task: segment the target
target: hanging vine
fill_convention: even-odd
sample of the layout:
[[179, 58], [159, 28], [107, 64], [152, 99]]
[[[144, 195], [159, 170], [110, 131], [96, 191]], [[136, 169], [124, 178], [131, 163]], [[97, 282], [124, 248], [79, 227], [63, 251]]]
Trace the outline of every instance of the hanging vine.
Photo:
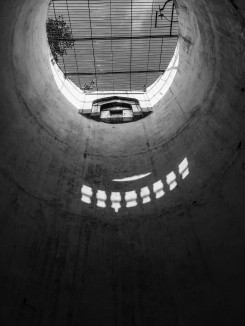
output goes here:
[[59, 56], [62, 56], [67, 54], [67, 49], [75, 47], [74, 46], [74, 41], [72, 35], [72, 33], [64, 20], [62, 15], [59, 16], [59, 17], [55, 19], [49, 18], [48, 19], [46, 23], [46, 27], [47, 31], [48, 41], [54, 60], [55, 60], [57, 64], [59, 60]]

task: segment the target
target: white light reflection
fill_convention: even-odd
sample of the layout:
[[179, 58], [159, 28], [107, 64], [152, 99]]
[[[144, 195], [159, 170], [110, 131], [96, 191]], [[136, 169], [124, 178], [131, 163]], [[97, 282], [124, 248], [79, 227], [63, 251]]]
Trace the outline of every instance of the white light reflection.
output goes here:
[[114, 182], [125, 182], [138, 180], [146, 177], [150, 175], [151, 174], [153, 173], [148, 173], [146, 174], [138, 175], [134, 176], [121, 179], [113, 179]]
[[150, 191], [148, 187], [143, 187], [145, 188], [141, 188], [140, 196], [141, 196], [143, 204], [145, 204], [151, 202], [150, 193]]
[[155, 194], [156, 198], [157, 199], [158, 199], [164, 196], [165, 193], [163, 189], [164, 187], [164, 186], [161, 180], [159, 180], [159, 181], [153, 184], [153, 190]]
[[136, 191], [129, 191], [131, 192], [126, 192], [125, 195], [126, 207], [133, 207], [137, 206], [137, 195]]
[[[115, 210], [116, 214], [122, 206], [122, 196], [120, 192], [111, 192], [110, 198], [111, 202], [111, 207]], [[134, 207], [138, 205], [138, 201], [137, 200], [138, 196], [136, 190], [132, 190], [134, 191], [125, 192], [125, 200], [127, 208]], [[88, 204], [91, 204], [93, 195], [93, 188], [83, 185], [81, 189], [81, 195], [82, 193], [81, 201]], [[106, 208], [108, 195], [105, 190], [97, 190], [96, 195], [97, 203], [97, 207]], [[157, 200], [165, 195], [164, 185], [161, 179], [153, 184], [153, 191]], [[183, 158], [185, 159], [178, 165], [178, 172], [184, 180], [190, 173], [189, 168], [189, 164], [187, 158]], [[142, 203], [145, 204], [151, 202], [151, 192], [150, 187], [146, 186], [140, 189], [140, 198], [142, 199]], [[170, 191], [174, 190], [177, 185], [177, 175], [173, 171], [166, 176], [166, 181], [169, 187]], [[150, 174], [140, 176], [146, 176]]]
[[89, 112], [90, 112], [92, 106], [92, 102], [97, 99], [108, 95], [108, 94], [117, 96], [119, 94], [124, 95], [127, 97], [131, 95], [132, 96], [140, 101], [140, 105], [145, 108], [152, 107], [158, 103], [168, 91], [174, 80], [176, 74], [178, 70], [179, 62], [179, 44], [177, 44], [174, 54], [167, 68], [163, 74], [152, 85], [147, 88], [146, 93], [142, 92], [126, 91], [114, 91], [94, 92], [86, 94], [69, 79], [64, 77], [64, 75], [54, 60], [50, 56], [50, 66], [57, 86], [59, 90], [66, 98], [77, 110], [86, 109], [88, 108]]
[[81, 189], [82, 196], [81, 201], [85, 202], [83, 203], [91, 204], [91, 200], [93, 193], [92, 188], [91, 188], [87, 186], [83, 185], [83, 187]]
[[121, 207], [121, 203], [120, 205], [121, 200], [121, 196], [120, 192], [112, 192], [111, 195], [110, 200], [111, 198], [112, 206], [111, 206], [115, 211], [117, 213]]
[[188, 161], [186, 157], [181, 163], [179, 166], [179, 174], [181, 174], [182, 175], [182, 179], [185, 179], [189, 174]]
[[172, 172], [166, 176], [166, 179], [167, 183], [169, 186], [170, 191], [174, 190], [175, 189], [177, 185], [176, 178], [176, 174], [173, 172]]
[[106, 204], [107, 196], [105, 191], [98, 190], [96, 195], [97, 201], [97, 206], [103, 208], [107, 207], [106, 206]]

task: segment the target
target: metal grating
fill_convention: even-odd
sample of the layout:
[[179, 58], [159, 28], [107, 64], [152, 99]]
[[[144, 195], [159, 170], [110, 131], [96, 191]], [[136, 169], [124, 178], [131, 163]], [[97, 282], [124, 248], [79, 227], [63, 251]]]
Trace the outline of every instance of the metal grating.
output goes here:
[[73, 49], [69, 49], [59, 62], [61, 69], [69, 79], [81, 88], [85, 83], [89, 84], [93, 79], [95, 91], [132, 91], [143, 90], [154, 82], [166, 69], [173, 55], [178, 40], [178, 19], [174, 1], [151, 0], [53, 0], [49, 7], [48, 17], [55, 18], [61, 14], [69, 27], [70, 27], [75, 44]]

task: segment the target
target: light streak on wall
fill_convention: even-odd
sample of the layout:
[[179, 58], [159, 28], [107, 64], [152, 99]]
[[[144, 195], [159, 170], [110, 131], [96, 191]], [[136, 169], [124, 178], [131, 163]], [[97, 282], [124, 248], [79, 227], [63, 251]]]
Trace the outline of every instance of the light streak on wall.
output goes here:
[[186, 157], [181, 163], [179, 166], [179, 174], [181, 174], [182, 175], [182, 179], [185, 179], [189, 174], [188, 161]]
[[[151, 202], [153, 197], [150, 195], [154, 196], [154, 199], [159, 199], [166, 195], [167, 188], [169, 188], [169, 191], [173, 191], [177, 186], [177, 174], [173, 171], [166, 176], [166, 183], [169, 187], [164, 188], [164, 183], [161, 179], [156, 182], [150, 187], [146, 186], [141, 188], [138, 192], [135, 190], [129, 191], [124, 193], [124, 195], [119, 192], [111, 192], [109, 196], [105, 190], [100, 190], [94, 191], [91, 187], [84, 185], [81, 189], [82, 196], [81, 201], [87, 204], [92, 204], [93, 200], [93, 194], [95, 192], [96, 206], [100, 208], [107, 208], [107, 199], [109, 198], [111, 202], [111, 206], [117, 214], [122, 206], [122, 198], [123, 196], [126, 204], [126, 208], [132, 208], [137, 206], [140, 204], [146, 204]], [[187, 158], [183, 158], [185, 159], [178, 165], [178, 172], [179, 176], [183, 181], [190, 173], [189, 168], [189, 164]]]
[[151, 173], [152, 172], [144, 174], [139, 175], [131, 176], [133, 177], [128, 177], [121, 179], [113, 179], [114, 182], [124, 182], [135, 181], [146, 177], [150, 175]]
[[106, 206], [106, 204], [107, 196], [105, 191], [98, 190], [96, 195], [97, 201], [97, 206], [103, 208], [107, 207]]

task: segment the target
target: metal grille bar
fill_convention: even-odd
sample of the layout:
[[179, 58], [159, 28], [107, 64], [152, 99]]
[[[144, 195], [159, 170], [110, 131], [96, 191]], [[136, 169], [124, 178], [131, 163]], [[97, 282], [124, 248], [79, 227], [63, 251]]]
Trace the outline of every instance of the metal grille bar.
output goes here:
[[[92, 41], [103, 41], [108, 40], [112, 41], [117, 40], [122, 40], [147, 39], [154, 39], [173, 38], [178, 38], [178, 35], [144, 35], [146, 36], [141, 36], [123, 37], [103, 37], [85, 38], [78, 38], [72, 39], [76, 42], [80, 42]], [[56, 40], [65, 41], [68, 39], [62, 38], [58, 38], [53, 37], [50, 39]]]
[[[164, 70], [161, 71], [157, 70], [152, 70], [138, 71], [134, 71], [131, 70], [127, 71], [110, 71], [100, 72], [96, 74], [98, 75], [121, 74], [138, 74], [157, 73], [159, 72], [164, 73]], [[80, 72], [78, 73], [72, 73], [66, 72], [65, 75], [68, 76], [73, 76], [77, 75], [82, 76], [92, 76], [95, 74], [93, 73]]]

